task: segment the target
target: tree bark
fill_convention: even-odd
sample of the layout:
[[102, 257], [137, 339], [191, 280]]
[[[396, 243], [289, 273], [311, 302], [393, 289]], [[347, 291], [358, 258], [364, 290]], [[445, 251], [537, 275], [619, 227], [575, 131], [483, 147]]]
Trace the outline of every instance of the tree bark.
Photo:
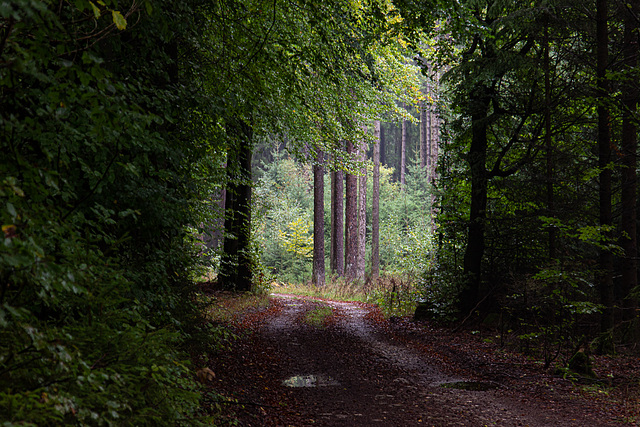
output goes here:
[[419, 148], [419, 152], [420, 166], [424, 169], [427, 165], [428, 161], [427, 160], [427, 139], [428, 141], [427, 135], [429, 130], [427, 126], [427, 104], [425, 101], [421, 101], [420, 106], [420, 124], [419, 141], [420, 139]]
[[344, 187], [344, 172], [340, 170], [332, 172], [332, 184], [331, 217], [332, 221], [331, 226], [331, 265], [332, 273], [341, 278], [344, 274], [344, 209], [343, 197]]
[[385, 133], [385, 129], [386, 128], [381, 125], [380, 130], [380, 141], [379, 139], [380, 147], [380, 164], [385, 165], [387, 165], [386, 154], [386, 148]]
[[[358, 235], [358, 223], [357, 201], [358, 185], [357, 176], [347, 172], [345, 182], [346, 190], [345, 219], [346, 226], [345, 239], [345, 276], [349, 282], [357, 279]], [[355, 158], [356, 152], [353, 142], [347, 140], [347, 152], [351, 158]]]
[[379, 255], [379, 209], [380, 187], [380, 172], [381, 130], [380, 120], [374, 121], [374, 136], [373, 159], [373, 171], [372, 194], [372, 227], [371, 246], [372, 250], [371, 259], [371, 278], [375, 279], [379, 277], [379, 268], [380, 264]]
[[399, 171], [401, 189], [404, 190], [405, 186], [405, 181], [406, 159], [406, 151], [407, 129], [407, 121], [403, 119], [402, 122], [401, 138], [400, 155], [400, 173]]
[[329, 267], [332, 274], [335, 272], [335, 221], [334, 217], [335, 199], [335, 171], [329, 171], [330, 181], [330, 234], [329, 257]]
[[234, 139], [234, 144], [229, 150], [226, 172], [227, 176], [227, 185], [225, 205], [225, 232], [219, 276], [219, 280], [225, 289], [236, 291], [250, 291], [252, 287], [252, 265], [249, 247], [251, 234], [251, 169], [252, 147], [252, 127], [242, 119], [236, 119], [228, 125], [228, 130]]
[[[598, 121], [598, 130], [597, 134], [598, 144], [598, 161], [600, 170], [599, 179], [599, 217], [601, 226], [610, 227], [612, 223], [611, 169], [607, 167], [611, 160], [611, 141], [609, 121], [609, 110], [606, 104], [609, 93], [609, 86], [606, 76], [608, 61], [608, 24], [607, 20], [608, 0], [597, 0], [596, 7], [597, 32], [596, 51], [598, 96], [599, 100], [597, 109]], [[613, 307], [614, 303], [613, 280], [613, 254], [607, 249], [600, 251], [599, 260], [600, 273], [599, 280], [600, 301], [604, 308], [601, 318], [601, 333], [607, 333], [612, 332], [614, 325], [614, 317]]]
[[363, 139], [360, 144], [358, 157], [362, 165], [358, 179], [358, 236], [357, 279], [363, 283], [365, 279], [365, 273], [366, 261], [365, 257], [366, 237], [366, 209], [367, 177], [367, 170], [366, 163], [367, 153], [365, 140]]
[[479, 86], [469, 101], [473, 108], [471, 116], [472, 122], [472, 139], [468, 156], [471, 178], [471, 201], [468, 231], [467, 245], [464, 256], [464, 283], [460, 298], [460, 313], [466, 315], [474, 308], [477, 302], [481, 280], [481, 269], [485, 246], [485, 230], [488, 176], [486, 168], [486, 160], [488, 143], [487, 134], [487, 117], [489, 106], [488, 88]]
[[324, 180], [323, 153], [318, 151], [316, 161], [313, 167], [314, 173], [314, 229], [313, 268], [312, 283], [319, 287], [325, 285], [325, 262], [324, 239]]
[[[621, 285], [624, 297], [623, 306], [623, 321], [626, 326], [625, 331], [625, 336], [628, 342], [635, 342], [637, 338], [637, 301], [633, 293], [638, 284], [637, 271], [637, 248], [636, 223], [637, 219], [636, 200], [637, 179], [636, 175], [637, 161], [637, 132], [634, 119], [636, 115], [638, 98], [637, 81], [630, 75], [626, 76], [622, 86], [622, 100], [623, 106], [621, 147], [622, 155], [622, 177], [621, 194], [622, 216], [621, 223], [622, 229], [621, 246], [625, 252], [621, 270]], [[638, 63], [637, 13], [639, 9], [637, 0], [632, 0], [623, 8], [624, 20], [624, 34], [623, 53], [624, 71], [632, 73], [637, 67]]]
[[[546, 178], [547, 208], [550, 216], [555, 215], [554, 190], [553, 182], [554, 170], [554, 165], [552, 141], [551, 128], [551, 103], [550, 64], [549, 28], [548, 23], [545, 23], [544, 42], [544, 64], [545, 86], [545, 134]], [[549, 227], [548, 232], [548, 257], [551, 262], [556, 259], [556, 232], [555, 227]]]

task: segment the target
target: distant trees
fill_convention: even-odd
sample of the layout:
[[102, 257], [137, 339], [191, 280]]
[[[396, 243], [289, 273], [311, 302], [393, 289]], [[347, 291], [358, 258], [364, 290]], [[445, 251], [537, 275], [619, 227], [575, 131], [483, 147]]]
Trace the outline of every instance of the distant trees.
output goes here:
[[[380, 42], [390, 31], [393, 8], [389, 3], [375, 2], [366, 5], [339, 1], [321, 5], [306, 1], [304, 8], [300, 4], [268, 5], [269, 13], [262, 13], [265, 5], [244, 9], [221, 10], [219, 15], [232, 14], [212, 36], [224, 41], [224, 49], [211, 53], [215, 58], [212, 62], [223, 66], [226, 85], [219, 89], [227, 90], [234, 102], [235, 114], [245, 119], [251, 117], [254, 138], [268, 137], [287, 141], [288, 149], [300, 159], [308, 160], [307, 147], [326, 153], [346, 170], [347, 212], [351, 212], [352, 183], [355, 171], [349, 164], [356, 160], [351, 152], [347, 157], [336, 141], [358, 141], [361, 134], [359, 122], [368, 122], [396, 97], [388, 88], [405, 82], [385, 77], [392, 62], [401, 54], [399, 49], [382, 46]], [[219, 275], [222, 284], [231, 289], [238, 287], [233, 278], [247, 270], [226, 249], [221, 253], [223, 269], [236, 268], [238, 273]], [[348, 238], [345, 247], [345, 274], [354, 278], [359, 264], [351, 250], [352, 241]], [[249, 253], [250, 249], [246, 240], [241, 240], [238, 253]], [[353, 232], [351, 220], [347, 215], [346, 230], [348, 237]], [[226, 240], [237, 239], [236, 232], [229, 228]], [[245, 230], [252, 230], [248, 220], [243, 226]], [[248, 219], [247, 214], [235, 216]], [[371, 84], [376, 78], [380, 84]], [[224, 121], [234, 118], [223, 116]], [[247, 59], [245, 52], [252, 52]]]
[[[358, 216], [357, 221], [358, 225], [357, 248], [357, 260], [356, 279], [364, 283], [365, 278], [366, 258], [366, 253], [367, 205], [367, 144], [363, 138], [359, 144], [359, 152], [358, 159], [362, 165], [359, 171], [358, 184]], [[366, 133], [366, 126], [363, 126], [363, 129]]]
[[324, 216], [324, 175], [323, 158], [324, 156], [322, 152], [318, 152], [313, 166], [313, 173], [314, 179], [313, 186], [314, 190], [313, 195], [314, 202], [313, 213], [314, 234], [313, 266], [312, 283], [317, 286], [324, 286], [325, 280]]
[[[358, 273], [357, 269], [358, 263], [358, 184], [357, 174], [347, 172], [345, 178], [345, 272], [346, 279], [352, 281], [358, 279]], [[351, 155], [355, 158], [357, 151], [355, 144], [350, 139], [347, 143], [347, 153]]]
[[330, 262], [331, 272], [338, 277], [342, 277], [345, 272], [344, 267], [345, 263], [344, 246], [344, 172], [334, 165], [336, 170], [331, 172], [331, 201], [330, 208], [331, 226], [330, 243], [331, 247], [330, 256]]
[[379, 211], [380, 205], [380, 149], [381, 143], [380, 132], [381, 128], [379, 119], [374, 122], [373, 166], [372, 187], [372, 206], [371, 246], [372, 250], [371, 261], [371, 277], [374, 279], [378, 277], [380, 272], [380, 257], [379, 250], [380, 238], [379, 234], [380, 222], [380, 215]]

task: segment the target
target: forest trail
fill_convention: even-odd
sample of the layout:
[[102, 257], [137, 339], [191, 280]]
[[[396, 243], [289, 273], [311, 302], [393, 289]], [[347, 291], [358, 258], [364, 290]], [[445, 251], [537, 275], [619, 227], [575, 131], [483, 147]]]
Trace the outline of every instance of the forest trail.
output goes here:
[[429, 328], [384, 320], [375, 308], [361, 304], [329, 301], [274, 294], [268, 308], [245, 314], [240, 323], [249, 334], [214, 361], [216, 389], [238, 402], [225, 405], [230, 417], [238, 417], [240, 425], [255, 426], [268, 425], [299, 426], [305, 425], [386, 426], [487, 426], [603, 426], [624, 424], [618, 419], [616, 424], [604, 404], [581, 398], [560, 382], [548, 385], [554, 379], [535, 378], [535, 373], [515, 370], [513, 366], [482, 366], [496, 364], [477, 352], [457, 351], [453, 340], [429, 345]]

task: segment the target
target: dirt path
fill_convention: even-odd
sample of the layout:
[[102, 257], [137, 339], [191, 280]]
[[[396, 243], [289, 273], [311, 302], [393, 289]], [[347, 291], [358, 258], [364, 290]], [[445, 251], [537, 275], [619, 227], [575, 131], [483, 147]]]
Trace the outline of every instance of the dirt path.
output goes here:
[[425, 339], [399, 330], [395, 331], [377, 317], [371, 308], [349, 303], [320, 301], [275, 294], [269, 312], [245, 319], [254, 333], [216, 361], [213, 368], [216, 373], [216, 388], [237, 400], [239, 404], [227, 404], [231, 416], [239, 418], [241, 425], [410, 426], [417, 425], [440, 426], [605, 426], [614, 424], [605, 421], [607, 414], [601, 414], [570, 396], [537, 396], [518, 392], [517, 382], [502, 380], [500, 375], [479, 378], [467, 375], [463, 366], [448, 366], [441, 361], [451, 359], [453, 364], [464, 365], [466, 359], [461, 354], [435, 355], [419, 345]]

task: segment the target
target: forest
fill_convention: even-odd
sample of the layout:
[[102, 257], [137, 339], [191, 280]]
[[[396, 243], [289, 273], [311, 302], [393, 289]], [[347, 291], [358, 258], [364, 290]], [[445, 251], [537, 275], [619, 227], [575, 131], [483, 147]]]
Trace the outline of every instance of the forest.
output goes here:
[[638, 355], [638, 135], [640, 1], [598, 0], [424, 0], [178, 0], [8, 0], [0, 4], [0, 420], [5, 425], [209, 425], [202, 408], [203, 386], [196, 374], [207, 354], [219, 353], [233, 335], [206, 315], [214, 301], [203, 289], [267, 296], [275, 287], [320, 293], [350, 291], [394, 316], [413, 316], [457, 328], [480, 324], [500, 330], [510, 343], [550, 369], [580, 354]]

